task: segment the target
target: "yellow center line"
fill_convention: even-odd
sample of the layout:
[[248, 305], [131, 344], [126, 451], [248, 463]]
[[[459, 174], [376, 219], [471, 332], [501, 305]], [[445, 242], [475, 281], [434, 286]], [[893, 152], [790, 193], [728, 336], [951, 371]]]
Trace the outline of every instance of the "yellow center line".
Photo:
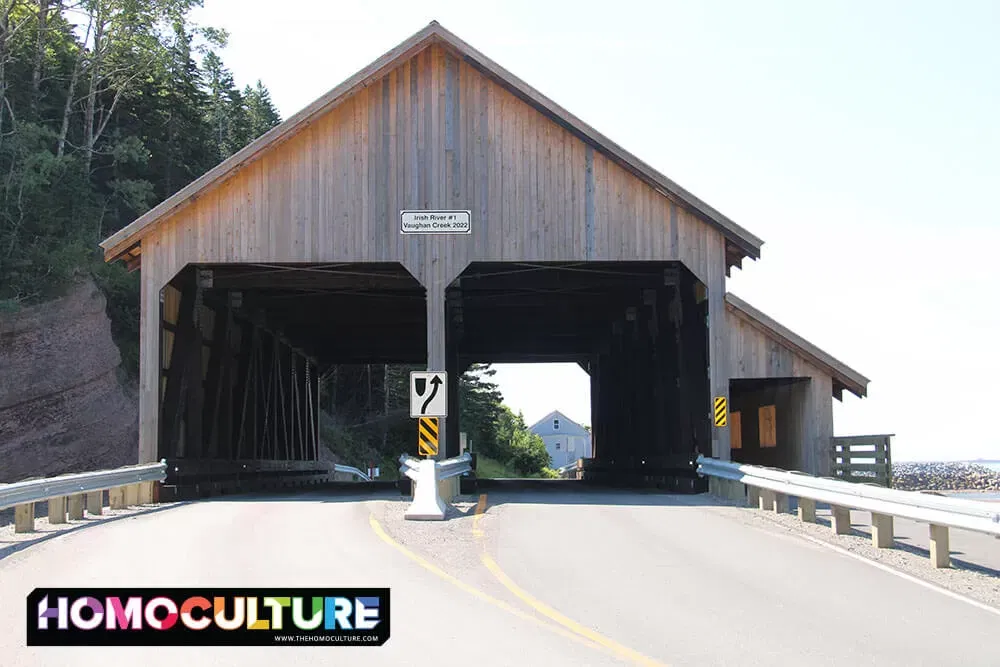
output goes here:
[[473, 525], [472, 532], [474, 536], [479, 537], [484, 535], [483, 531], [478, 526], [479, 521], [485, 509], [486, 505], [487, 494], [481, 494], [478, 501], [474, 517], [473, 518]]
[[491, 596], [452, 576], [400, 544], [388, 535], [374, 516], [370, 515], [369, 522], [376, 535], [389, 545], [429, 571], [475, 597], [490, 603], [520, 618], [531, 622], [554, 633], [582, 644], [590, 648], [601, 651], [608, 651], [607, 649], [565, 629], [551, 624]]
[[480, 539], [483, 549], [480, 557], [483, 564], [504, 587], [534, 610], [582, 637], [619, 656], [648, 667], [667, 667], [666, 665], [612, 640], [574, 621], [529, 595], [509, 578], [487, 552], [485, 542], [481, 540], [484, 533], [478, 526], [478, 521], [485, 510], [487, 494], [480, 494], [473, 523], [473, 534]]

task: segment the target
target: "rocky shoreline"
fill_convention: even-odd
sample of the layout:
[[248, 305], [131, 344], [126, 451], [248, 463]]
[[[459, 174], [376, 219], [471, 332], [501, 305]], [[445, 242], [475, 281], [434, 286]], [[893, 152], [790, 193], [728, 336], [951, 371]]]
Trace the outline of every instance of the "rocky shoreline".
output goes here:
[[893, 463], [892, 468], [893, 488], [904, 490], [965, 491], [993, 491], [1000, 492], [1000, 472], [982, 465], [962, 462], [940, 462], [908, 463]]

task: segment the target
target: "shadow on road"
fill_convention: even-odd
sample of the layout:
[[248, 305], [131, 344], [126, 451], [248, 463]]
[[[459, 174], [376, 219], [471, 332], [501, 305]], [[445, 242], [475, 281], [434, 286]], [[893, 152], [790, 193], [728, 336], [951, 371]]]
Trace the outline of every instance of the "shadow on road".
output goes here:
[[[32, 533], [13, 534], [13, 527], [7, 526], [12, 537], [6, 535], [0, 536], [0, 561], [16, 553], [54, 538], [74, 533], [84, 529], [116, 522], [124, 519], [153, 514], [170, 510], [191, 503], [185, 501], [159, 506], [148, 506], [133, 508], [123, 514], [111, 515], [105, 514], [99, 517], [87, 516], [81, 520], [74, 520], [66, 524], [51, 524]], [[39, 514], [36, 506], [36, 518], [48, 514]]]

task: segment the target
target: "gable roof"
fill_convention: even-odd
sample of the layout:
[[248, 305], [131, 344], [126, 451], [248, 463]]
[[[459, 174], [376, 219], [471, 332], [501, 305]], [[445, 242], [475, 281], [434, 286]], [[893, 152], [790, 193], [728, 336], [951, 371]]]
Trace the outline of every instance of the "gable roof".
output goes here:
[[662, 194], [684, 205], [701, 219], [719, 230], [726, 239], [727, 266], [738, 265], [744, 257], [759, 258], [763, 241], [610, 140], [446, 30], [435, 20], [430, 24], [296, 114], [263, 135], [101, 243], [107, 261], [124, 259], [137, 266], [140, 256], [139, 242], [157, 222], [195, 200], [201, 193], [223, 181], [271, 147], [287, 140], [355, 92], [383, 76], [434, 43], [444, 44], [467, 62], [572, 133], [603, 151], [629, 171], [648, 183]]
[[867, 396], [867, 386], [870, 380], [788, 329], [733, 294], [727, 293], [725, 297], [727, 307], [750, 324], [762, 330], [771, 338], [776, 340], [830, 374], [833, 380], [834, 395], [839, 399], [845, 389], [861, 398]]
[[582, 431], [586, 430], [582, 425], [569, 418], [564, 414], [557, 410], [551, 412], [535, 422], [535, 423], [528, 427], [528, 430], [533, 432], [538, 427], [556, 418], [558, 418], [564, 422], [575, 426]]

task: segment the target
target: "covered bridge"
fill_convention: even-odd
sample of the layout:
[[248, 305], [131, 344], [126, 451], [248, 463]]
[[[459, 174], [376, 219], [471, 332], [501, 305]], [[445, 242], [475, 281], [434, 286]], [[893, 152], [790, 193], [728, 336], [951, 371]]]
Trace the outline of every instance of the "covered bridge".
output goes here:
[[[832, 426], [831, 399], [844, 388], [863, 396], [867, 381], [726, 293], [729, 269], [760, 256], [761, 240], [602, 135], [434, 22], [101, 244], [107, 258], [142, 270], [140, 459], [206, 459], [221, 468], [246, 460], [309, 461], [319, 456], [317, 375], [336, 363], [416, 363], [457, 376], [471, 361], [578, 361], [591, 375], [595, 461], [616, 470], [661, 477], [675, 488], [694, 488], [691, 462], [697, 453], [730, 458], [730, 427], [712, 424], [712, 397], [732, 395], [734, 404], [776, 405], [781, 440], [773, 451], [751, 454], [750, 438], [737, 437], [743, 453], [777, 459], [804, 470], [822, 471]], [[402, 211], [451, 211], [470, 224], [462, 233], [405, 233]], [[442, 420], [443, 455], [458, 453], [456, 382], [450, 382], [450, 418]]]

